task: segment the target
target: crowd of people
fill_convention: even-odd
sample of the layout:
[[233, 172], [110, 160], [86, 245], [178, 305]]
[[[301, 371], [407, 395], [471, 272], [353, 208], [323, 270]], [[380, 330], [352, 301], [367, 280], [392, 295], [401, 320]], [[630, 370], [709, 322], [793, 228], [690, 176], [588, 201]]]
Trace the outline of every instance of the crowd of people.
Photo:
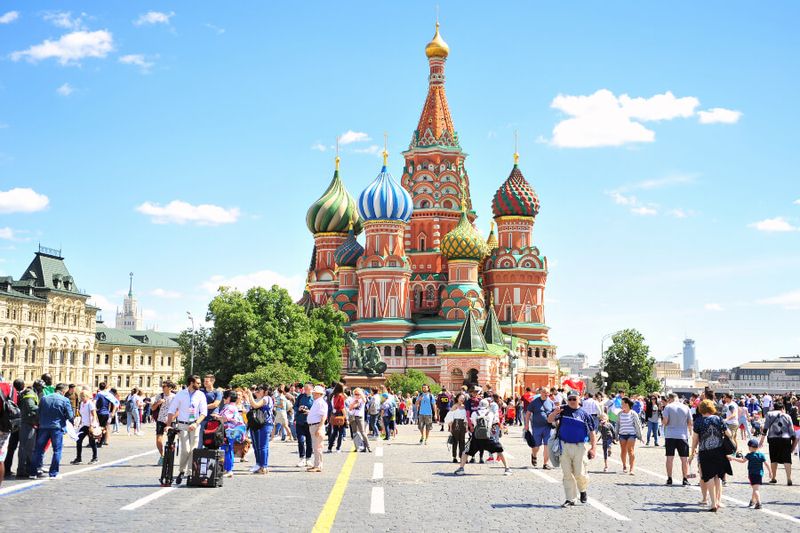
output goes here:
[[[96, 391], [61, 383], [55, 385], [48, 373], [28, 386], [21, 380], [0, 384], [0, 480], [16, 475], [17, 479], [58, 478], [65, 433], [76, 441], [76, 455], [70, 464], [82, 464], [84, 445], [91, 449], [90, 465], [98, 461], [99, 450], [110, 445], [111, 434], [119, 431], [119, 415], [123, 411], [128, 435], [139, 436], [151, 420], [155, 422], [155, 444], [159, 454], [158, 465], [163, 464], [167, 432], [174, 431], [178, 446], [176, 485], [186, 480], [193, 450], [202, 446], [207, 429], [220, 425], [223, 429], [224, 475], [232, 477], [235, 460], [246, 461], [250, 447], [254, 452], [253, 475], [269, 474], [271, 444], [275, 439], [297, 443], [298, 467], [315, 474], [323, 471], [325, 453], [341, 453], [347, 440], [357, 452], [371, 453], [370, 439], [397, 439], [399, 425], [417, 424], [420, 445], [428, 446], [431, 431], [449, 432], [447, 441], [457, 477], [464, 474], [467, 463], [502, 462], [505, 475], [512, 475], [501, 442], [509, 426], [520, 425], [531, 452], [531, 468], [561, 467], [566, 498], [564, 508], [588, 501], [588, 463], [601, 451], [606, 473], [616, 445], [623, 475], [636, 476], [636, 443], [665, 447], [666, 485], [673, 485], [675, 455], [679, 457], [682, 486], [692, 485], [690, 478], [699, 477], [703, 504], [716, 513], [721, 506], [722, 489], [732, 474], [731, 461], [747, 463], [752, 507], [761, 508], [760, 488], [767, 474], [769, 484], [776, 484], [779, 465], [784, 467], [787, 485], [792, 485], [791, 462], [800, 442], [799, 400], [792, 394], [782, 396], [715, 394], [710, 390], [681, 399], [675, 394], [584, 394], [571, 390], [542, 388], [509, 398], [475, 385], [451, 392], [443, 388], [434, 394], [426, 384], [418, 391], [396, 392], [384, 386], [369, 389], [349, 388], [346, 384], [298, 383], [275, 386], [257, 385], [246, 388], [218, 388], [213, 375], [190, 376], [183, 388], [166, 380], [160, 393], [146, 398], [135, 387], [123, 400], [116, 390], [101, 382]], [[50, 468], [44, 472], [44, 455], [52, 447]], [[12, 470], [15, 453], [17, 458], [16, 474]], [[762, 451], [766, 442], [770, 461]]]

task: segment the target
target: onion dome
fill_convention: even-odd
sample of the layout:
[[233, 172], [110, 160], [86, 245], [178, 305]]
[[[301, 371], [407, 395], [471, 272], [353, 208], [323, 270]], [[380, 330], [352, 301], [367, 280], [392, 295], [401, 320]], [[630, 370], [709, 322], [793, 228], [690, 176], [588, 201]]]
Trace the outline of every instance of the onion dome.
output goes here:
[[356, 202], [352, 196], [346, 189], [339, 175], [339, 158], [336, 157], [336, 168], [333, 178], [324, 194], [315, 202], [311, 205], [307, 212], [306, 219], [307, 228], [314, 234], [328, 232], [345, 233], [352, 226], [358, 235], [362, 230], [362, 222], [356, 208]]
[[510, 216], [518, 216], [535, 217], [539, 211], [539, 199], [534, 189], [527, 181], [524, 177], [518, 166], [518, 154], [515, 153], [514, 157], [515, 163], [510, 175], [497, 191], [492, 202], [492, 208], [495, 217]]
[[425, 51], [427, 58], [438, 57], [446, 58], [449, 54], [449, 47], [439, 34], [439, 24], [437, 21], [435, 34], [432, 40], [426, 45]]
[[492, 221], [490, 233], [486, 243], [489, 250], [493, 250], [499, 247], [499, 243], [495, 233], [495, 223]]
[[461, 219], [455, 228], [444, 236], [441, 243], [441, 250], [444, 256], [450, 260], [458, 259], [480, 261], [490, 252], [483, 238], [474, 227], [467, 217], [466, 210], [462, 210]]
[[334, 260], [339, 267], [355, 267], [358, 259], [363, 255], [364, 249], [357, 241], [353, 230], [350, 229], [348, 236], [344, 242], [334, 251]]
[[413, 201], [408, 191], [395, 181], [387, 171], [387, 161], [388, 153], [384, 150], [383, 154], [384, 158], [382, 169], [376, 178], [361, 194], [358, 201], [358, 210], [364, 221], [381, 220], [393, 220], [406, 222], [410, 219], [413, 209]]

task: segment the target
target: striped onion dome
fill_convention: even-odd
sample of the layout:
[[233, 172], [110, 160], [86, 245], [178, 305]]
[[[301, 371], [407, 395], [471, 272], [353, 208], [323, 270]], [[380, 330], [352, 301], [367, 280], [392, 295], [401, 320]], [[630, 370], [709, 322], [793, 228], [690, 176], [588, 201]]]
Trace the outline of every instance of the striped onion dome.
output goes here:
[[356, 234], [360, 234], [363, 228], [361, 219], [356, 208], [356, 203], [353, 197], [346, 189], [339, 175], [338, 165], [332, 180], [324, 194], [308, 208], [306, 222], [308, 228], [313, 234], [329, 232], [343, 233], [347, 232], [352, 222]]
[[493, 199], [492, 206], [493, 212], [495, 217], [507, 216], [520, 216], [535, 217], [539, 211], [539, 199], [534, 189], [527, 181], [524, 177], [517, 164], [515, 163], [510, 175], [497, 191]]
[[334, 259], [337, 265], [341, 267], [355, 267], [358, 260], [364, 253], [364, 249], [357, 241], [353, 230], [351, 228], [346, 239], [334, 252]]
[[461, 219], [455, 228], [444, 236], [441, 243], [441, 250], [444, 256], [449, 260], [458, 259], [480, 261], [489, 253], [488, 247], [483, 238], [468, 219], [466, 211], [462, 211]]
[[364, 221], [379, 220], [394, 220], [406, 222], [410, 219], [413, 209], [413, 202], [410, 195], [387, 171], [385, 162], [381, 170], [376, 178], [361, 194], [358, 201], [358, 210]]

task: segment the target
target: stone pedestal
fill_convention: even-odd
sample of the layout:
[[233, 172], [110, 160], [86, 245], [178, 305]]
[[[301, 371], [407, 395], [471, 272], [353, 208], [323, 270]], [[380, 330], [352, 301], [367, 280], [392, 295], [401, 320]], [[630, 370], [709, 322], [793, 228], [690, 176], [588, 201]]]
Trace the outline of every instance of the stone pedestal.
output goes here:
[[341, 378], [347, 388], [351, 389], [358, 387], [365, 389], [374, 387], [378, 388], [384, 384], [386, 380], [385, 375], [379, 375], [369, 376], [357, 374], [346, 374]]

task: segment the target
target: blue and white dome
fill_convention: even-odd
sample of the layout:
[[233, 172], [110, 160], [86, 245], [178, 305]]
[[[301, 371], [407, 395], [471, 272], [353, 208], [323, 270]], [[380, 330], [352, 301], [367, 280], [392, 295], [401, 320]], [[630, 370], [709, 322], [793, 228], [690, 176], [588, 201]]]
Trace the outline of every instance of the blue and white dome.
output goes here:
[[394, 220], [406, 222], [410, 219], [413, 209], [413, 201], [408, 191], [395, 181], [387, 171], [385, 163], [378, 176], [361, 194], [358, 201], [358, 211], [364, 221], [377, 220]]

